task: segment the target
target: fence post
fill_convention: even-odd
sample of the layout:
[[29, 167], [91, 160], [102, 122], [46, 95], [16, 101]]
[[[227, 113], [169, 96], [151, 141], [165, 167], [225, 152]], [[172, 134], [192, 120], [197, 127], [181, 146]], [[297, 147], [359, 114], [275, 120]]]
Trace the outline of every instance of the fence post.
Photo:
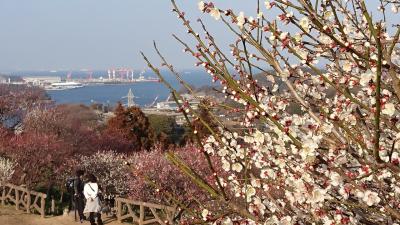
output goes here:
[[2, 206], [5, 206], [5, 202], [6, 198], [5, 200], [6, 196], [6, 185], [2, 185], [2, 201], [1, 202]]
[[53, 196], [52, 195], [51, 204], [51, 212], [54, 216], [55, 214], [55, 201]]
[[44, 218], [45, 216], [45, 199], [42, 195], [41, 198], [41, 208], [40, 212], [41, 210], [40, 214], [41, 212], [41, 217]]
[[139, 225], [143, 225], [144, 223], [144, 207], [141, 203], [140, 208], [140, 212]]
[[19, 194], [20, 196], [19, 190], [15, 187], [14, 186], [15, 194], [15, 198], [16, 210], [19, 210], [20, 198]]
[[29, 213], [30, 213], [31, 201], [31, 194], [29, 190], [27, 190], [26, 193], [26, 198], [27, 196], [26, 203], [27, 203], [26, 208], [26, 212]]
[[116, 200], [117, 206], [117, 219], [119, 223], [122, 223], [121, 216], [122, 218], [122, 206], [120, 201], [121, 200], [117, 198]]

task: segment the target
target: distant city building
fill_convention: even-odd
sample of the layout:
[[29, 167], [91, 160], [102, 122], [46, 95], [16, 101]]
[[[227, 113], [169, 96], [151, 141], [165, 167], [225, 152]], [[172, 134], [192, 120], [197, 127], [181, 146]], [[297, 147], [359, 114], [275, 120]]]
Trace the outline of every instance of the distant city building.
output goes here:
[[164, 101], [166, 102], [161, 102], [157, 103], [156, 108], [160, 110], [176, 110], [178, 109], [178, 105], [177, 104], [175, 101]]
[[[168, 97], [167, 101], [159, 102], [156, 104], [156, 108], [159, 110], [174, 110], [174, 111], [178, 109], [178, 105], [174, 100], [170, 100], [171, 97]], [[197, 98], [190, 94], [182, 94], [181, 97], [188, 101], [191, 108], [195, 110], [198, 109], [198, 104], [199, 106], [200, 102], [199, 98], [204, 98], [204, 96], [197, 96]], [[180, 103], [182, 104], [181, 100]]]
[[8, 77], [0, 75], [0, 82], [1, 84], [8, 83], [9, 79], [8, 81]]

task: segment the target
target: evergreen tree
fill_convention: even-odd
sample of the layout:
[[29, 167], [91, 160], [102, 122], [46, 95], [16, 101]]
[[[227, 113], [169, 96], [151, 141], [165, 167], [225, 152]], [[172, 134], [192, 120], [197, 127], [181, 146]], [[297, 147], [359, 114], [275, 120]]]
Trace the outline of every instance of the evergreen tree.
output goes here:
[[152, 147], [154, 140], [154, 133], [151, 127], [148, 119], [139, 107], [133, 107], [125, 108], [119, 103], [115, 110], [115, 116], [110, 119], [107, 124], [107, 131], [112, 135], [116, 135], [120, 136], [130, 142], [132, 146], [132, 151], [148, 150]]

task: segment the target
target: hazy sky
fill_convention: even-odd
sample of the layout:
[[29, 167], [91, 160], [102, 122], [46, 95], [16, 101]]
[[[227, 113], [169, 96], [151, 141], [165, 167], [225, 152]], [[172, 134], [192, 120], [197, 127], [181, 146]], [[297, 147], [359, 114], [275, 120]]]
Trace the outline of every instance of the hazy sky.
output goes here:
[[[175, 33], [187, 40], [191, 40], [181, 23], [171, 11], [171, 5], [169, 0], [0, 0], [0, 71], [25, 70], [42, 70], [105, 69], [111, 67], [127, 66], [139, 69], [144, 68], [144, 63], [138, 52], [142, 50], [153, 58], [152, 40], [156, 40], [164, 53], [178, 68], [192, 68], [194, 62], [191, 57], [183, 53], [180, 45], [170, 35]], [[218, 33], [219, 39], [226, 44], [232, 37], [220, 21], [214, 21], [208, 16], [202, 15], [197, 8], [197, 0], [176, 0], [190, 17], [193, 24], [200, 15], [210, 22], [210, 30]], [[254, 15], [256, 0], [216, 0], [214, 2], [221, 8], [228, 8], [238, 9]]]
[[[165, 0], [15, 0], [0, 0], [0, 71], [21, 70], [42, 70], [79, 69], [83, 68], [94, 69], [103, 69], [114, 66], [127, 66], [142, 69], [144, 65], [142, 58], [138, 55], [141, 49], [152, 56], [152, 39], [156, 40], [164, 53], [180, 68], [192, 68], [194, 62], [191, 57], [183, 53], [181, 47], [171, 36], [172, 32], [189, 40], [184, 28], [181, 23], [171, 11], [170, 1]], [[202, 14], [197, 10], [197, 0], [176, 0], [191, 17], [193, 23]], [[254, 0], [216, 0], [219, 5], [248, 10], [256, 7], [250, 6], [249, 2]], [[218, 30], [220, 22], [212, 21], [214, 30]], [[229, 35], [221, 33], [225, 38]]]

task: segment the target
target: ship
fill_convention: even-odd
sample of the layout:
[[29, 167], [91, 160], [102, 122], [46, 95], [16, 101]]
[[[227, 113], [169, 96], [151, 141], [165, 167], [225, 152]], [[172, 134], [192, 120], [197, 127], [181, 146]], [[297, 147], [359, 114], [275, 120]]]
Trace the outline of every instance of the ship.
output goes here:
[[84, 86], [80, 83], [76, 82], [58, 82], [56, 83], [52, 83], [48, 86], [44, 86], [45, 90], [66, 90], [80, 88]]
[[145, 70], [144, 70], [138, 75], [140, 76], [136, 79], [133, 79], [134, 82], [160, 82], [160, 80], [158, 78], [152, 77], [145, 78], [144, 76], [145, 72]]

